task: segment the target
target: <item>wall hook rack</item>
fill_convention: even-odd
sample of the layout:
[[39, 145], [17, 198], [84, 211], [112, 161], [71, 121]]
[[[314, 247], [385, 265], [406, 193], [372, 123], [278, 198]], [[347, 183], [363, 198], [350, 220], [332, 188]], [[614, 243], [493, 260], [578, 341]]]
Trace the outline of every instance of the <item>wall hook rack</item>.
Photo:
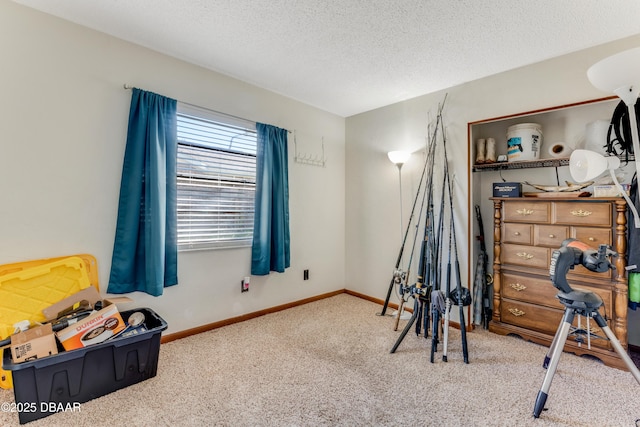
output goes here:
[[322, 147], [322, 152], [321, 156], [314, 154], [304, 154], [299, 152], [297, 146], [297, 139], [295, 129], [294, 132], [294, 142], [295, 152], [294, 161], [297, 163], [309, 165], [314, 166], [325, 167], [326, 161], [324, 150], [324, 137], [322, 137], [322, 142], [321, 149]]

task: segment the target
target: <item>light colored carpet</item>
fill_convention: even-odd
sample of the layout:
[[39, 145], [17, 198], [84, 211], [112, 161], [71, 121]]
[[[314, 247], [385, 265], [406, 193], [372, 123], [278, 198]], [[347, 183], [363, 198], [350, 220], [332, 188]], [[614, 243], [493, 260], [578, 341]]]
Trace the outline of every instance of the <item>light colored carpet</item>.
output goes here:
[[[429, 363], [430, 341], [409, 332], [395, 354], [389, 353], [400, 332], [393, 331], [394, 318], [377, 316], [381, 306], [346, 294], [337, 296], [161, 345], [157, 377], [81, 405], [81, 413], [60, 413], [26, 424], [32, 426], [394, 426], [632, 426], [640, 416], [640, 387], [630, 373], [608, 367], [594, 360], [563, 354], [549, 394], [546, 411], [536, 420], [532, 418], [532, 409], [545, 372], [541, 366], [547, 348], [517, 338], [500, 336], [479, 329], [468, 334], [470, 364], [463, 364], [459, 331], [451, 328], [449, 344], [449, 362], [443, 363], [439, 352], [435, 363]], [[18, 425], [18, 414], [0, 413], [0, 426]], [[12, 391], [0, 390], [0, 402], [14, 401]]]

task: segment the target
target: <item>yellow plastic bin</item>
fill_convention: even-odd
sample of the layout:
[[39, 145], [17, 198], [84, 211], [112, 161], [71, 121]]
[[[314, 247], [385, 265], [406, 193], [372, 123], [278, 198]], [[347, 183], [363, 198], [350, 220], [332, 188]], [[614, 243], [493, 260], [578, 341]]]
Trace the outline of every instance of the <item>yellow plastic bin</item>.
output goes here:
[[[28, 320], [32, 323], [44, 321], [43, 309], [85, 288], [92, 286], [99, 290], [96, 258], [90, 255], [77, 255], [0, 265], [0, 339], [5, 339], [14, 332], [14, 324], [23, 320]], [[13, 384], [11, 372], [0, 368], [0, 387], [6, 389], [12, 388]]]

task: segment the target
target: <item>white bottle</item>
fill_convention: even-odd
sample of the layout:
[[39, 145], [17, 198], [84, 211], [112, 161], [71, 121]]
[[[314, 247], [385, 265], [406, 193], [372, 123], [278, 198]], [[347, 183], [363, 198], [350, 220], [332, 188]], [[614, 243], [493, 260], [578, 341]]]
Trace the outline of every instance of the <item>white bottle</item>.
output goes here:
[[495, 140], [494, 138], [487, 138], [486, 141], [486, 149], [485, 162], [488, 163], [492, 163], [496, 162], [496, 153], [495, 149], [496, 145]]
[[476, 142], [476, 158], [475, 162], [476, 164], [480, 164], [485, 163], [486, 148], [486, 144], [485, 139], [478, 139]]

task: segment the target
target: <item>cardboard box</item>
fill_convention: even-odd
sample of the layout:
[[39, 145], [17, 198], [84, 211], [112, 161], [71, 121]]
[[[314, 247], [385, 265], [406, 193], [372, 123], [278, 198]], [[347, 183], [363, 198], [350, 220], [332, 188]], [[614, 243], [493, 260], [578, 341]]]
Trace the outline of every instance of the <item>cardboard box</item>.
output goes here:
[[58, 353], [56, 341], [51, 324], [40, 325], [11, 336], [11, 353], [13, 363], [19, 363], [34, 360], [53, 355]]
[[493, 183], [493, 197], [522, 197], [522, 184], [518, 182], [500, 182], [498, 183]]
[[[102, 309], [93, 313], [80, 321], [72, 323], [66, 328], [55, 333], [67, 352], [69, 350], [80, 348], [103, 341], [126, 327], [115, 305], [110, 300], [104, 300], [105, 307]], [[88, 301], [93, 306], [97, 302], [103, 299], [100, 294], [93, 286], [82, 290], [42, 310], [44, 315], [47, 320], [51, 321], [55, 320], [60, 312], [84, 300]]]
[[102, 342], [125, 329], [126, 325], [121, 316], [115, 304], [109, 303], [107, 306], [100, 310], [56, 333], [57, 336], [62, 345], [67, 351], [84, 347]]
[[127, 297], [117, 297], [105, 299], [103, 300], [99, 292], [94, 287], [90, 287], [81, 290], [70, 296], [61, 300], [58, 302], [50, 306], [43, 309], [42, 312], [47, 321], [52, 321], [56, 319], [61, 311], [73, 306], [83, 300], [87, 300], [92, 306], [97, 302], [101, 300], [105, 301], [105, 305], [109, 303], [116, 304], [133, 301]]
[[72, 323], [66, 328], [55, 333], [57, 337], [67, 351], [102, 342], [125, 329], [126, 325], [119, 312], [116, 303], [128, 302], [133, 301], [127, 297], [120, 297], [103, 299], [98, 291], [93, 286], [82, 290], [42, 310], [43, 314], [47, 320], [51, 321], [55, 320], [60, 312], [84, 300], [88, 301], [93, 306], [97, 302], [102, 300], [104, 305], [102, 309], [79, 321]]

